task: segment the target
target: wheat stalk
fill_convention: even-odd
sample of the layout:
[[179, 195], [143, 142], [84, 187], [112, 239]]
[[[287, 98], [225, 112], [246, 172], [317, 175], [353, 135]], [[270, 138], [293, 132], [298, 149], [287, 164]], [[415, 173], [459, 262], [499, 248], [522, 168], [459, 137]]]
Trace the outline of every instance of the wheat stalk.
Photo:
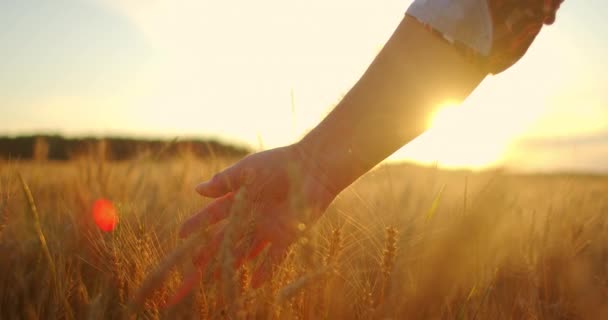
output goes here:
[[40, 221], [38, 212], [31, 192], [22, 175], [19, 172], [18, 176], [22, 186], [23, 191], [29, 206], [30, 212], [33, 218], [34, 226], [37, 235], [46, 260], [50, 269], [57, 296], [61, 299], [65, 309], [66, 317], [69, 319], [73, 319], [73, 315], [67, 298], [62, 294], [61, 285], [57, 277], [57, 269], [47, 244], [46, 238], [43, 232]]

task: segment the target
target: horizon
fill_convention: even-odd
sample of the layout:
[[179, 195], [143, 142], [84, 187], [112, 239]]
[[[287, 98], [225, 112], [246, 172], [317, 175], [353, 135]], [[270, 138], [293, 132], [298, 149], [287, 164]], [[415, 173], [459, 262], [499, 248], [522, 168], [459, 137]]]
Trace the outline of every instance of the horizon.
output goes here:
[[[314, 0], [302, 5], [271, 0], [259, 3], [237, 2], [204, 4], [188, 0], [171, 1], [67, 0], [39, 2], [24, 1], [0, 3], [0, 20], [7, 25], [0, 30], [0, 53], [0, 87], [0, 134], [15, 135], [38, 132], [55, 132], [63, 136], [125, 136], [162, 138], [191, 137], [209, 138], [257, 150], [293, 143], [319, 121], [355, 82], [396, 27], [411, 1], [387, 1], [381, 6], [370, 0], [354, 2]], [[439, 167], [480, 169], [496, 166], [509, 166], [532, 171], [557, 170], [608, 171], [608, 93], [602, 85], [608, 66], [603, 60], [608, 54], [608, 40], [595, 36], [608, 28], [601, 14], [608, 9], [608, 4], [595, 0], [584, 3], [565, 1], [554, 25], [544, 28], [524, 58], [512, 68], [497, 76], [491, 76], [458, 108], [447, 105], [434, 119], [434, 127], [390, 158], [390, 162], [406, 160], [424, 165], [437, 163]], [[240, 46], [231, 41], [235, 37], [246, 38]], [[339, 15], [348, 5], [349, 15]]]
[[[462, 171], [474, 173], [501, 171], [516, 175], [566, 175], [570, 174], [581, 175], [604, 176], [608, 175], [608, 165], [602, 166], [596, 166], [587, 164], [586, 166], [562, 166], [557, 168], [551, 167], [546, 168], [538, 166], [515, 166], [507, 164], [497, 164], [494, 166], [484, 166], [480, 167], [470, 166], [447, 166], [443, 165], [437, 161], [433, 162], [426, 162], [407, 159], [388, 159], [377, 165], [377, 169], [383, 165], [396, 166], [402, 165], [428, 169], [433, 168], [445, 171], [458, 172]], [[0, 140], [5, 139], [30, 138], [59, 138], [68, 141], [86, 140], [90, 139], [95, 141], [110, 140], [128, 140], [134, 142], [150, 142], [173, 143], [187, 142], [218, 143], [220, 148], [234, 148], [248, 153], [260, 151], [244, 144], [233, 143], [225, 140], [202, 136], [162, 137], [123, 135], [91, 135], [87, 134], [79, 135], [65, 135], [54, 133], [37, 133], [10, 135], [0, 134]], [[523, 141], [524, 145], [531, 144], [538, 148], [542, 148], [555, 143], [561, 144], [565, 142], [562, 138], [554, 141], [533, 140]], [[62, 160], [60, 159], [47, 159], [50, 160]]]

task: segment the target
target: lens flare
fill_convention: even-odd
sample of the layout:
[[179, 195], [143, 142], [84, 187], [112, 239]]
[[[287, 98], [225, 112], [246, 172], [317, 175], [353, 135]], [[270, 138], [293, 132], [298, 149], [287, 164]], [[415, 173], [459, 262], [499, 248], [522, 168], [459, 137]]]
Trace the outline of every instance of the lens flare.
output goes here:
[[92, 213], [94, 221], [97, 226], [101, 231], [105, 232], [109, 232], [113, 231], [119, 222], [118, 215], [111, 201], [104, 199], [99, 199], [94, 202], [93, 207]]

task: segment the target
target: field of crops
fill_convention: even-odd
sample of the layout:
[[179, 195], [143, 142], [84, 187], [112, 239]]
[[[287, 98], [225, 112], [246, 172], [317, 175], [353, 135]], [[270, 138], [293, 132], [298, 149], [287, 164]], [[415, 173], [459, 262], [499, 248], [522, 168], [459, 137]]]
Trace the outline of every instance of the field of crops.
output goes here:
[[[281, 265], [274, 267], [273, 279], [254, 291], [249, 284], [251, 270], [264, 261], [264, 254], [237, 270], [224, 270], [220, 277], [208, 276], [192, 293], [172, 307], [166, 304], [192, 267], [190, 259], [184, 259], [168, 272], [167, 279], [140, 304], [132, 301], [145, 280], [172, 251], [184, 242], [176, 236], [181, 222], [209, 202], [192, 191], [196, 184], [232, 162], [228, 159], [199, 160], [186, 155], [174, 160], [141, 159], [123, 162], [106, 162], [92, 157], [62, 162], [0, 162], [0, 319], [366, 319], [608, 319], [608, 178], [597, 176], [555, 175], [512, 175], [494, 171], [478, 173], [449, 171], [403, 165], [387, 165], [377, 168], [343, 192], [316, 225], [309, 227]], [[92, 222], [92, 203], [102, 198], [113, 202], [120, 220], [113, 232], [103, 232]]]

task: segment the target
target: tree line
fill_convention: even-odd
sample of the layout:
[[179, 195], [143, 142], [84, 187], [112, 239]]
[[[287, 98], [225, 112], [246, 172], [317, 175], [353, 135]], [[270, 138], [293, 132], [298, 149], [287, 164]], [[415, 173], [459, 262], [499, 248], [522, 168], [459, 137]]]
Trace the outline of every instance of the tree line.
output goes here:
[[245, 148], [227, 144], [214, 140], [199, 140], [193, 139], [183, 140], [177, 139], [169, 141], [163, 140], [151, 140], [117, 137], [111, 137], [99, 138], [95, 137], [69, 138], [57, 135], [29, 135], [31, 136], [0, 137], [0, 159], [37, 160], [70, 160], [82, 157], [101, 157], [105, 160], [118, 161], [132, 159], [142, 155], [147, 155], [157, 158], [170, 158], [187, 154], [202, 158], [209, 157], [242, 157], [250, 152]]

